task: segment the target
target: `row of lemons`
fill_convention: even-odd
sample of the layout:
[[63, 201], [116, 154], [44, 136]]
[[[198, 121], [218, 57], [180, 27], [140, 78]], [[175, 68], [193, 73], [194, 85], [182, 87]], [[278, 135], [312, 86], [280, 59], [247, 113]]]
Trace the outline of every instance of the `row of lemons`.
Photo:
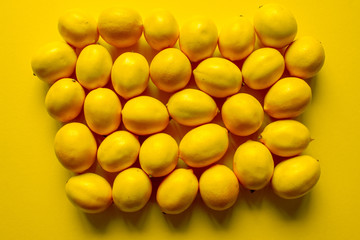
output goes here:
[[[267, 4], [259, 7], [252, 21], [243, 16], [232, 17], [223, 27], [218, 35], [216, 24], [208, 17], [196, 16], [189, 19], [180, 27], [171, 12], [160, 9], [154, 10], [143, 20], [136, 11], [126, 8], [112, 8], [102, 11], [97, 20], [83, 10], [75, 9], [67, 11], [59, 18], [58, 29], [65, 42], [53, 42], [42, 47], [34, 55], [31, 62], [32, 70], [37, 77], [51, 85], [45, 99], [45, 106], [51, 116], [66, 124], [60, 128], [55, 137], [54, 146], [56, 156], [64, 167], [75, 173], [66, 184], [66, 193], [71, 202], [86, 212], [94, 213], [103, 211], [113, 203], [122, 211], [133, 212], [142, 209], [148, 202], [153, 190], [151, 178], [164, 177], [157, 189], [156, 201], [164, 213], [177, 214], [186, 210], [192, 203], [199, 191], [205, 204], [213, 210], [224, 210], [233, 206], [238, 197], [240, 184], [248, 190], [259, 190], [271, 183], [273, 191], [281, 197], [289, 199], [301, 197], [310, 191], [318, 181], [320, 174], [319, 160], [307, 155], [301, 155], [311, 140], [309, 129], [295, 118], [303, 113], [311, 101], [312, 95], [311, 87], [303, 80], [315, 76], [323, 66], [325, 55], [321, 43], [312, 37], [300, 37], [294, 40], [297, 33], [297, 23], [293, 15], [283, 6], [276, 4]], [[258, 141], [249, 140], [239, 146], [233, 156], [233, 169], [218, 163], [229, 148], [229, 133], [239, 136], [248, 136], [258, 131], [263, 123], [265, 113], [275, 119], [264, 128]], [[149, 64], [144, 56], [136, 52], [126, 52], [117, 57], [114, 63], [108, 50], [98, 42], [100, 36], [107, 43], [116, 48], [125, 48], [137, 44], [142, 33], [150, 46], [158, 52]], [[179, 124], [192, 127], [178, 143], [171, 135], [161, 132], [168, 126], [170, 117]], [[142, 95], [151, 80], [160, 91], [172, 93], [166, 105], [154, 97]], [[96, 161], [107, 172], [118, 173], [112, 185], [101, 175], [86, 172]], [[244, 84], [255, 90], [267, 89], [263, 105], [250, 93], [238, 93]], [[220, 112], [224, 126], [211, 122]], [[274, 166], [273, 154], [287, 159]], [[176, 168], [179, 158], [186, 162], [187, 168]], [[194, 168], [205, 168], [199, 179], [194, 173]], [[186, 88], [193, 75], [197, 88]], [[83, 110], [85, 123], [74, 121]], [[104, 140], [98, 144], [95, 135], [104, 135]], [[215, 99], [225, 99], [220, 110]], [[222, 57], [212, 56], [217, 46]], [[255, 49], [256, 35], [262, 47]], [[145, 140], [140, 144], [138, 136], [146, 136]], [[241, 68], [233, 62], [243, 60]], [[122, 122], [126, 130], [118, 130]], [[289, 71], [289, 77], [284, 77], [284, 71]], [[138, 160], [141, 167], [132, 166]], [[194, 70], [191, 63], [198, 63]], [[126, 102], [122, 106], [120, 98]], [[174, 47], [178, 40], [179, 48]]]

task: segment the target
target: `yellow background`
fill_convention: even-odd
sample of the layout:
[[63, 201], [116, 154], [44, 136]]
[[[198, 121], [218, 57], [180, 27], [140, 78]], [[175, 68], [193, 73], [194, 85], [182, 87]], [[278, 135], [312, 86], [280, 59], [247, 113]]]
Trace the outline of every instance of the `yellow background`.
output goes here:
[[301, 119], [311, 130], [314, 140], [306, 151], [320, 160], [322, 169], [320, 181], [309, 195], [297, 200], [283, 200], [273, 195], [269, 188], [251, 194], [242, 190], [237, 203], [232, 209], [224, 212], [209, 211], [198, 197], [190, 210], [177, 216], [166, 216], [162, 214], [152, 199], [144, 210], [133, 214], [125, 214], [112, 207], [103, 213], [95, 215], [84, 214], [72, 206], [64, 194], [64, 184], [71, 174], [60, 165], [53, 152], [53, 138], [60, 125], [48, 115], [44, 107], [44, 97], [49, 86], [32, 76], [30, 61], [33, 51], [47, 42], [60, 39], [57, 29], [57, 18], [66, 9], [74, 7], [85, 8], [97, 14], [103, 9], [111, 6], [120, 5], [134, 7], [144, 16], [151, 8], [160, 7], [170, 10], [181, 24], [187, 17], [199, 13], [209, 16], [220, 26], [226, 17], [241, 14], [251, 17], [258, 6], [269, 1], [189, 1], [143, 1], [76, 1], [72, 0], [54, 1], [37, 0], [29, 1], [19, 0], [2, 3], [0, 18], [1, 37], [0, 42], [1, 65], [0, 110], [0, 194], [0, 235], [1, 239], [135, 239], [303, 239], [359, 239], [360, 159], [359, 131], [360, 115], [359, 89], [360, 85], [360, 67], [359, 58], [360, 26], [359, 22], [360, 2], [355, 0], [331, 1], [318, 0], [272, 1], [282, 3], [292, 11], [298, 22], [298, 36], [311, 35], [321, 40], [326, 50], [326, 62], [319, 75], [310, 82], [313, 92], [313, 102]]

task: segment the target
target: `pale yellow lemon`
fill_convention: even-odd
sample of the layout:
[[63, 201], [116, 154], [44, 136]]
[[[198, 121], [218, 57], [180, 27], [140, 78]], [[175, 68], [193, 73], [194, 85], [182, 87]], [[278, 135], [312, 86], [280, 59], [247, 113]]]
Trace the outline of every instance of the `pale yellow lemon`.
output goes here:
[[74, 79], [68, 78], [63, 78], [55, 82], [49, 89], [46, 95], [45, 100], [45, 107], [48, 113], [55, 119], [62, 122], [68, 122], [72, 120], [78, 116], [82, 110], [85, 97], [85, 92], [81, 85]]
[[76, 54], [73, 48], [66, 43], [59, 41], [55, 41], [42, 46], [38, 49], [36, 51], [32, 57], [31, 62], [32, 71], [39, 79], [44, 81], [50, 84], [52, 84], [56, 81], [61, 78], [65, 78], [70, 77], [73, 73], [75, 69], [77, 58]]
[[106, 137], [100, 144], [98, 148], [97, 154], [97, 158], [98, 162], [103, 169], [108, 172], [119, 172], [133, 165], [137, 160], [140, 148], [140, 144], [138, 139], [135, 135], [123, 130], [119, 130], [121, 131], [116, 131]]
[[174, 92], [179, 90], [183, 88], [187, 85], [190, 80], [192, 72], [191, 64], [188, 58], [179, 49], [173, 48], [168, 48], [159, 52], [153, 59], [150, 64], [150, 76], [153, 83], [161, 90], [168, 92]]
[[118, 57], [115, 61], [112, 68], [111, 75], [111, 80], [115, 91], [123, 98], [128, 99], [140, 95], [147, 88], [149, 80], [149, 65], [145, 57], [139, 53], [133, 52], [125, 52]]
[[65, 125], [59, 129], [55, 136], [54, 143], [54, 150], [57, 157], [60, 163], [67, 169], [71, 171], [79, 173], [84, 171], [91, 167], [96, 160], [97, 144], [95, 139], [92, 133], [88, 127], [81, 123], [73, 122]]
[[88, 93], [85, 99], [84, 104], [84, 114], [86, 122], [91, 130], [96, 133], [102, 135], [107, 135], [115, 131], [119, 127], [121, 120], [121, 114], [122, 106], [120, 101], [117, 95], [111, 90], [107, 88], [97, 88]]

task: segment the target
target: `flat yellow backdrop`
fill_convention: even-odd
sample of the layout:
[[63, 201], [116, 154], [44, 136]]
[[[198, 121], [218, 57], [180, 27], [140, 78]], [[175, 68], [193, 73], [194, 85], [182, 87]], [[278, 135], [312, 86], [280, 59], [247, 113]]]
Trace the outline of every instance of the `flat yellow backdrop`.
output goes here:
[[[360, 146], [359, 142], [360, 104], [360, 67], [359, 58], [360, 26], [359, 22], [360, 1], [351, 0], [335, 1], [312, 0], [272, 1], [282, 3], [292, 11], [298, 22], [298, 36], [311, 35], [322, 41], [326, 51], [326, 61], [322, 70], [311, 82], [313, 93], [313, 102], [301, 119], [309, 128], [314, 138], [306, 152], [320, 160], [322, 169], [320, 181], [309, 195], [297, 200], [283, 200], [275, 196], [269, 188], [252, 194], [242, 189], [238, 201], [229, 211], [217, 212], [206, 209], [199, 196], [190, 209], [177, 216], [163, 215], [155, 203], [154, 196], [143, 211], [132, 214], [125, 214], [112, 207], [103, 213], [94, 215], [84, 214], [71, 205], [64, 193], [64, 184], [72, 174], [61, 166], [53, 153], [53, 138], [60, 125], [48, 115], [44, 107], [44, 97], [49, 86], [32, 75], [30, 59], [36, 49], [47, 42], [61, 39], [57, 31], [57, 18], [65, 9], [76, 7], [87, 9], [96, 15], [103, 9], [118, 5], [132, 7], [145, 16], [150, 9], [159, 7], [168, 9], [174, 14], [180, 24], [191, 15], [202, 14], [211, 17], [220, 28], [227, 17], [241, 14], [252, 18], [257, 7], [270, 1], [204, 1], [159, 1], [112, 1], [108, 0], [96, 1], [73, 0], [53, 1], [37, 0], [29, 1], [19, 0], [2, 3], [0, 17], [1, 40], [0, 51], [1, 56], [0, 119], [0, 233], [1, 239], [37, 239], [88, 239], [244, 239], [357, 239], [360, 235], [359, 220]], [[140, 44], [138, 49], [150, 59], [155, 53], [145, 44]], [[228, 159], [241, 140], [233, 138]], [[169, 95], [161, 95], [165, 99]]]

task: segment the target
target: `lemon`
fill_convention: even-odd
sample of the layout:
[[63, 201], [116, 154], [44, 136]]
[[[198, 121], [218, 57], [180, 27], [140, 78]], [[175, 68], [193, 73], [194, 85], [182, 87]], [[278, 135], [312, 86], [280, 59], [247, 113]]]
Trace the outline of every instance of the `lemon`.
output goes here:
[[150, 12], [146, 18], [145, 17], [143, 22], [144, 30], [144, 36], [148, 44], [154, 49], [159, 51], [169, 47], [173, 47], [177, 41], [179, 36], [179, 26], [175, 18], [172, 13], [167, 10], [163, 9], [155, 9]]
[[201, 197], [205, 204], [205, 205], [214, 210], [218, 211], [222, 211], [228, 209], [234, 205], [238, 197], [239, 191], [239, 184], [238, 180], [233, 171], [224, 165], [216, 164], [209, 168], [204, 171], [201, 175], [199, 181], [199, 189]]
[[92, 44], [87, 46], [80, 52], [76, 66], [76, 73], [77, 79], [81, 85], [87, 89], [91, 90], [96, 88], [103, 87], [107, 84], [110, 78], [111, 71], [112, 67], [112, 59], [110, 53], [106, 49], [106, 48], [100, 45], [96, 44]]
[[219, 50], [222, 56], [232, 61], [241, 60], [247, 57], [254, 49], [256, 36], [253, 24], [247, 17], [241, 16], [231, 17], [225, 25], [222, 28], [219, 35], [218, 44]]
[[97, 158], [98, 162], [103, 169], [108, 172], [119, 172], [129, 167], [134, 164], [137, 159], [139, 152], [140, 148], [140, 144], [138, 138], [132, 134], [126, 131], [122, 130], [114, 132], [106, 137], [101, 143], [98, 148], [97, 154]]
[[284, 120], [279, 120], [272, 122], [266, 126], [260, 136], [261, 136], [260, 141], [266, 145], [271, 152], [279, 156], [285, 157], [289, 157], [297, 155], [304, 151], [310, 142], [311, 140], [309, 129], [305, 125], [298, 121], [289, 119]]
[[208, 123], [197, 127], [192, 129], [188, 132], [185, 135], [181, 140], [179, 146], [179, 156], [188, 166], [193, 167], [205, 167], [210, 165], [216, 162], [222, 158], [225, 154], [227, 150], [229, 145], [228, 132], [225, 128], [217, 124], [212, 123]]
[[239, 181], [244, 187], [250, 190], [259, 190], [265, 187], [270, 181], [272, 177], [274, 169], [274, 163], [271, 152], [261, 143], [253, 140], [249, 140], [239, 146], [236, 151], [233, 158], [233, 170]]
[[37, 50], [32, 57], [31, 62], [32, 71], [39, 79], [44, 81], [50, 84], [52, 84], [56, 81], [61, 78], [65, 78], [70, 77], [73, 73], [75, 69], [77, 58], [76, 54], [73, 48], [66, 43], [60, 41], [56, 41], [44, 45]]
[[122, 111], [122, 117], [125, 128], [130, 131], [138, 135], [148, 135], [160, 132], [166, 128], [169, 122], [169, 115], [166, 106], [161, 102], [155, 98], [148, 96], [139, 96], [129, 100], [126, 102]]
[[179, 39], [179, 45], [182, 52], [193, 62], [197, 62], [204, 59], [212, 56], [214, 52], [217, 45], [218, 37], [218, 33], [217, 28], [214, 22], [209, 18], [202, 16], [193, 16], [186, 21], [182, 26], [180, 30]]
[[291, 12], [283, 6], [279, 4], [273, 3], [261, 5], [254, 16], [254, 24], [255, 30], [259, 38], [263, 45], [270, 47], [279, 48], [279, 49], [284, 47], [291, 43], [294, 39], [297, 33], [297, 23], [295, 18]]
[[99, 175], [92, 173], [86, 173], [78, 175], [72, 176], [67, 182], [65, 186], [65, 191], [68, 198], [74, 205], [83, 211], [87, 213], [98, 213], [102, 212], [108, 208], [112, 203], [112, 190], [110, 184], [104, 178]]
[[221, 112], [223, 121], [227, 129], [232, 133], [236, 135], [242, 136], [246, 136], [250, 135], [254, 133], [261, 127], [264, 117], [264, 112], [262, 106], [257, 99], [249, 94], [245, 93], [238, 93], [226, 99], [222, 107]]
[[158, 133], [150, 136], [142, 143], [139, 154], [139, 162], [141, 167], [149, 176], [154, 177], [160, 177], [164, 176], [168, 174], [175, 169], [178, 162], [178, 145], [173, 137], [165, 133]]
[[287, 77], [280, 80], [273, 85], [265, 95], [264, 104], [264, 111], [272, 117], [277, 118], [293, 118], [298, 116], [303, 113], [308, 105], [310, 104], [312, 96], [312, 92], [310, 86], [303, 80], [299, 78], [293, 77]]
[[132, 167], [124, 170], [117, 175], [114, 181], [113, 186], [113, 199], [114, 203], [121, 211], [126, 212], [135, 212], [140, 210], [146, 205], [150, 198], [152, 191], [152, 184], [149, 178], [145, 172], [139, 168]]
[[213, 98], [207, 94], [197, 89], [185, 89], [171, 95], [167, 104], [167, 106], [170, 116], [177, 122], [183, 125], [188, 126], [196, 126], [207, 123], [211, 122], [215, 117], [219, 111], [219, 110]]
[[100, 35], [106, 42], [115, 47], [119, 48], [123, 48], [131, 46], [137, 43], [141, 36], [143, 31], [143, 24], [142, 19], [139, 13], [133, 9], [121, 7], [116, 7], [112, 8], [105, 9], [99, 16], [98, 21], [98, 27]]
[[111, 90], [107, 88], [97, 88], [88, 93], [85, 99], [84, 104], [84, 114], [86, 122], [91, 130], [96, 133], [102, 135], [107, 135], [115, 131], [119, 127], [121, 120], [121, 114], [122, 106], [120, 101], [116, 94]]
[[243, 64], [242, 68], [242, 72], [245, 84], [251, 88], [256, 90], [268, 88], [278, 80], [279, 80], [283, 73], [285, 68], [285, 62], [283, 57], [279, 51], [275, 49], [271, 48], [260, 48], [251, 53], [246, 59]]
[[276, 165], [272, 179], [272, 187], [275, 193], [279, 196], [286, 199], [292, 199], [299, 198], [305, 195], [312, 190], [319, 180], [321, 171], [320, 164], [318, 160], [308, 155], [302, 155], [285, 160]]
[[67, 78], [63, 78], [55, 82], [49, 89], [46, 95], [45, 100], [45, 107], [48, 112], [53, 118], [62, 122], [68, 122], [72, 120], [78, 116], [82, 110], [85, 97], [85, 93], [82, 87], [75, 79]]
[[186, 169], [180, 168], [176, 169], [165, 178], [160, 184], [157, 190], [156, 196], [156, 200], [159, 206], [163, 213], [170, 214], [179, 214], [183, 212], [191, 206], [196, 197], [198, 190], [198, 181], [192, 169]]
[[88, 45], [96, 43], [99, 37], [97, 22], [95, 18], [90, 14], [84, 10], [80, 9], [69, 9], [62, 14], [59, 18], [58, 23], [58, 30], [63, 39], [71, 45], [77, 48], [83, 48]]
[[123, 98], [128, 99], [139, 95], [147, 88], [149, 79], [149, 65], [145, 57], [139, 53], [131, 52], [125, 52], [118, 57], [115, 61], [112, 68], [111, 75], [111, 80], [115, 91]]
[[150, 75], [151, 79], [156, 86], [161, 90], [168, 92], [174, 92], [183, 88], [187, 85], [190, 80], [192, 72], [191, 64], [188, 58], [179, 49], [173, 48], [168, 48], [159, 52], [153, 59], [150, 64]]
[[242, 74], [239, 68], [235, 64], [228, 60], [223, 58], [217, 57], [212, 57], [202, 61], [193, 71], [195, 82], [199, 89], [214, 97], [221, 98], [229, 96], [238, 92], [242, 85]]
[[91, 165], [96, 161], [97, 144], [95, 139], [93, 135], [87, 126], [81, 123], [73, 122], [65, 125], [59, 129], [55, 136], [54, 143], [54, 147], [55, 153], [60, 163], [67, 169], [71, 171], [79, 173], [84, 171], [91, 167]]
[[287, 49], [285, 53], [285, 61], [286, 67], [290, 74], [293, 76], [301, 78], [306, 79], [313, 77], [320, 71], [324, 64], [325, 58], [325, 52], [322, 44], [318, 40], [313, 37], [309, 36], [304, 36], [294, 41]]

